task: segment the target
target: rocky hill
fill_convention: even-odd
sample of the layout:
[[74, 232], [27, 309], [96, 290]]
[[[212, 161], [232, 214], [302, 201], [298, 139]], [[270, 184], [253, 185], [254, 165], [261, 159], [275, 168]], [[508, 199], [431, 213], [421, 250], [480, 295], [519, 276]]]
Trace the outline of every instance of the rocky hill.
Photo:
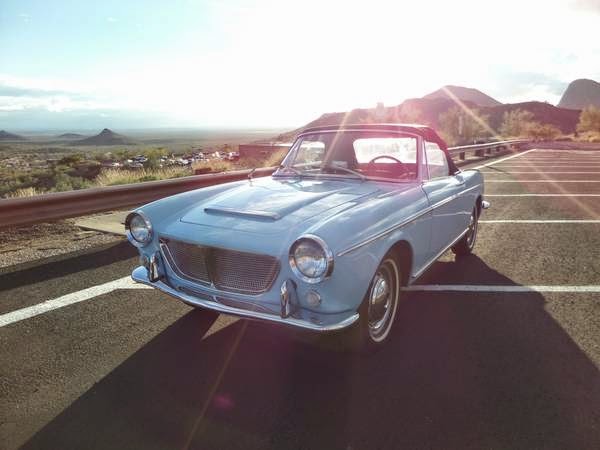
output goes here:
[[7, 141], [22, 140], [26, 140], [24, 137], [19, 135], [7, 132], [4, 130], [0, 130], [0, 140]]
[[580, 110], [590, 105], [600, 107], [600, 83], [589, 79], [579, 79], [570, 83], [564, 93], [558, 105], [559, 107]]
[[[456, 101], [446, 98], [416, 98], [407, 100], [397, 106], [360, 109], [356, 109], [346, 112], [327, 113], [300, 128], [278, 136], [277, 139], [283, 141], [290, 141], [302, 130], [309, 127], [347, 123], [416, 123], [428, 125], [435, 129], [439, 128], [439, 118], [442, 113], [454, 107], [459, 107]], [[564, 133], [574, 133], [579, 117], [579, 110], [560, 108], [547, 103], [539, 102], [527, 102], [511, 104], [500, 104], [493, 106], [482, 106], [461, 98], [462, 105], [474, 110], [487, 117], [492, 128], [498, 130], [503, 120], [504, 113], [510, 111], [519, 109], [531, 112], [535, 120], [543, 123], [555, 125]]]
[[63, 133], [65, 134], [58, 135], [57, 138], [62, 139], [80, 139], [85, 138], [85, 136], [77, 133]]
[[450, 85], [447, 85], [431, 93], [424, 96], [425, 99], [449, 99], [451, 100], [455, 98], [472, 103], [476, 105], [486, 107], [499, 106], [501, 103], [488, 95], [476, 89]]
[[128, 145], [136, 143], [124, 136], [114, 132], [112, 130], [105, 128], [97, 135], [89, 137], [84, 139], [78, 140], [73, 142], [73, 144], [80, 145], [94, 145], [99, 146], [122, 145]]

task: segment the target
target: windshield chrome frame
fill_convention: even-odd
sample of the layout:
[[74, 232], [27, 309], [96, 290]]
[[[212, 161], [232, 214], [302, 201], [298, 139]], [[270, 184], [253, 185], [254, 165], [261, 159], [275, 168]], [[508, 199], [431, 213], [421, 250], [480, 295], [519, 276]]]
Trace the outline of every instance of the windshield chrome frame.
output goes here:
[[[294, 167], [290, 165], [289, 160], [294, 160], [299, 148], [299, 142], [304, 136], [322, 134], [346, 132], [376, 133], [381, 132], [416, 138], [416, 161], [417, 173], [414, 179], [396, 179], [373, 177], [365, 176], [367, 181], [387, 182], [396, 183], [410, 183], [421, 182], [425, 179], [423, 174], [424, 140], [421, 135], [401, 130], [379, 130], [375, 129], [369, 130], [354, 128], [303, 132], [297, 136], [292, 146], [280, 165], [280, 169], [285, 169], [289, 167], [291, 172], [295, 172]], [[351, 175], [329, 174], [291, 173], [288, 175], [277, 175], [277, 170], [272, 176], [281, 177], [285, 176], [296, 177], [320, 178], [327, 177], [365, 181], [356, 176]]]

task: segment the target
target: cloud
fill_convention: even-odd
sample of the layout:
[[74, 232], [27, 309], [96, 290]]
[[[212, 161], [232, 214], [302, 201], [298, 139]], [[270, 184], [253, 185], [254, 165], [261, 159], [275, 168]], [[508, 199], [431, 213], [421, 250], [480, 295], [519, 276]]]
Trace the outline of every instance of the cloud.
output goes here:
[[60, 90], [50, 90], [38, 88], [31, 88], [11, 85], [0, 82], [0, 97], [6, 96], [15, 97], [44, 97], [58, 95], [75, 95], [72, 93]]
[[36, 85], [29, 80], [20, 80], [0, 77], [0, 111], [8, 112], [13, 111], [21, 111], [37, 109], [43, 109], [50, 112], [60, 112], [76, 110], [91, 110], [110, 107], [105, 102], [101, 102], [85, 93], [43, 86], [43, 83]]
[[573, 6], [577, 9], [592, 11], [599, 13], [600, 13], [600, 0], [574, 0], [573, 2]]
[[111, 23], [114, 23], [118, 21], [119, 20], [113, 17], [107, 17], [107, 19], [106, 20]]

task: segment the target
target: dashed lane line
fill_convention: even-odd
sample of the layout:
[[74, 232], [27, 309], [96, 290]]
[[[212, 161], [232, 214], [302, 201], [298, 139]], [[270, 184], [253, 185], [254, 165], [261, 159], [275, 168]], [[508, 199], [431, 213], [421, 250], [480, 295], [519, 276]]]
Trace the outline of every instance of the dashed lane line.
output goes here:
[[[20, 309], [0, 316], [0, 327], [2, 327], [34, 317], [48, 312], [104, 295], [119, 289], [151, 289], [151, 287], [136, 283], [129, 276], [69, 294], [32, 306]], [[531, 286], [511, 285], [413, 285], [403, 289], [409, 291], [442, 291], [465, 292], [507, 292], [511, 293], [530, 292], [594, 293], [600, 293], [600, 285], [569, 286], [565, 285], [535, 285]]]
[[524, 220], [517, 219], [513, 220], [511, 219], [500, 219], [496, 220], [479, 220], [478, 223], [497, 224], [503, 223], [536, 224], [591, 224], [600, 223], [600, 220], [588, 219], [549, 219], [545, 220], [529, 219], [522, 219]]
[[0, 316], [0, 327], [2, 327], [51, 311], [94, 298], [98, 296], [106, 294], [118, 289], [130, 289], [151, 288], [134, 282], [129, 276], [98, 285], [69, 294], [28, 307], [20, 309], [4, 314]]
[[508, 172], [498, 171], [493, 171], [481, 171], [481, 173], [486, 174], [500, 175], [521, 174], [544, 174], [542, 175], [551, 174], [600, 174], [600, 171], [595, 172], [591, 171], [546, 171], [542, 172], [536, 171], [512, 171]]
[[600, 194], [591, 193], [577, 194], [544, 194], [528, 193], [523, 194], [485, 194], [485, 197], [544, 197], [600, 197]]
[[491, 179], [489, 180], [485, 180], [485, 183], [600, 183], [600, 180], [503, 180], [505, 179], [499, 180], [495, 180]]
[[510, 293], [524, 293], [528, 292], [549, 293], [557, 292], [560, 293], [600, 293], [600, 285], [569, 286], [547, 285], [532, 285], [528, 286], [522, 285], [413, 285], [402, 289], [406, 291], [443, 292], [484, 292], [499, 293], [503, 292]]
[[473, 169], [480, 169], [482, 168], [491, 166], [502, 162], [505, 161], [520, 157], [531, 152], [533, 152], [537, 149], [532, 149], [524, 152], [513, 155], [493, 161], [485, 164], [474, 167]]

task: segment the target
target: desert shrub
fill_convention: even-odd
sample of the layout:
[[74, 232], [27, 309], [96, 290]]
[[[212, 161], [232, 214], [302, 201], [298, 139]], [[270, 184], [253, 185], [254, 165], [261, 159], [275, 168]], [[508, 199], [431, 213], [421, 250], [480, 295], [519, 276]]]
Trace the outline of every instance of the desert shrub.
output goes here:
[[589, 106], [584, 108], [580, 114], [579, 121], [577, 128], [577, 132], [600, 132], [600, 108], [593, 106]]
[[501, 135], [505, 137], [521, 137], [525, 136], [526, 130], [534, 121], [534, 115], [529, 111], [518, 109], [514, 110], [503, 113], [503, 120], [499, 130]]
[[529, 124], [524, 131], [524, 136], [531, 139], [536, 140], [553, 140], [561, 135], [561, 131], [556, 127], [552, 125], [548, 124], [541, 124], [537, 122]]
[[72, 177], [65, 173], [61, 172], [55, 174], [54, 179], [54, 187], [50, 190], [57, 192], [67, 191], [74, 190], [82, 189], [90, 187], [92, 184], [91, 182], [81, 177]]
[[160, 166], [160, 157], [167, 156], [168, 152], [162, 148], [158, 148], [154, 149], [148, 149], [142, 152], [146, 156], [147, 160], [144, 164], [144, 167], [150, 169], [158, 169]]
[[83, 161], [84, 159], [83, 155], [77, 153], [75, 154], [65, 156], [58, 161], [58, 165], [62, 166], [73, 167], [77, 165]]
[[439, 118], [440, 132], [449, 145], [469, 144], [481, 138], [485, 138], [491, 136], [493, 132], [488, 123], [488, 116], [480, 114], [478, 110], [471, 110], [469, 113], [458, 107], [454, 107], [440, 114]]

